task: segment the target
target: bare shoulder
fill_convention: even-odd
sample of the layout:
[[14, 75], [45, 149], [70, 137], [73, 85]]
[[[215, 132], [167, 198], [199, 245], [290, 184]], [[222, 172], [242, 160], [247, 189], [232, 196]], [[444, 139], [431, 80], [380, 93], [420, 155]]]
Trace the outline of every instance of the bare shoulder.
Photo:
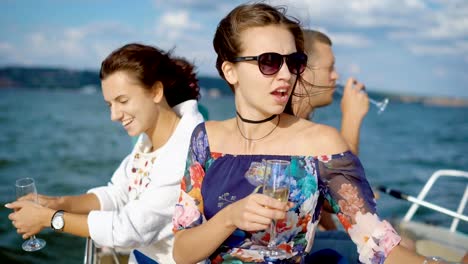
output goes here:
[[304, 122], [300, 124], [303, 128], [301, 130], [301, 140], [305, 143], [304, 148], [312, 150], [314, 155], [320, 155], [341, 153], [347, 151], [349, 147], [344, 139], [341, 135], [338, 130], [333, 127], [326, 125], [316, 123], [305, 120], [303, 120]]

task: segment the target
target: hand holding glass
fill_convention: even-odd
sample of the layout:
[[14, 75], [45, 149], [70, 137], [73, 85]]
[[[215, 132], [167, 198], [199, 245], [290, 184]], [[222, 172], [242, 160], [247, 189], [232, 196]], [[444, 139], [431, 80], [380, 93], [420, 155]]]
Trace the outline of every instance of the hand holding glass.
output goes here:
[[[377, 107], [378, 109], [377, 113], [380, 114], [385, 110], [389, 102], [389, 100], [388, 98], [384, 98], [382, 101], [378, 101], [370, 97], [368, 97], [370, 103]], [[342, 96], [343, 94], [344, 85], [341, 84], [336, 86], [336, 92]], [[366, 91], [361, 91], [364, 92]]]
[[[289, 195], [290, 181], [290, 162], [282, 160], [267, 160], [265, 170], [263, 190], [263, 194], [267, 195], [278, 200], [282, 202], [288, 202]], [[279, 257], [285, 254], [283, 250], [276, 248], [276, 222], [274, 219], [271, 225], [270, 235], [270, 239], [266, 250], [262, 250], [260, 253], [266, 256]]]
[[[24, 178], [16, 180], [16, 195], [17, 199], [27, 195], [32, 198], [31, 201], [37, 203], [37, 192], [34, 180], [31, 178]], [[25, 241], [22, 245], [23, 250], [30, 252], [39, 250], [43, 248], [47, 243], [42, 239], [36, 238], [34, 235], [29, 238], [31, 239]]]

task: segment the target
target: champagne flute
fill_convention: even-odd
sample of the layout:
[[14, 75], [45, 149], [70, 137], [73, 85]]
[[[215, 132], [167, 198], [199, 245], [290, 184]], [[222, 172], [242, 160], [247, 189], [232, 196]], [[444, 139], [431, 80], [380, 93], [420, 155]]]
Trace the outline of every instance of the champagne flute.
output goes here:
[[[17, 180], [15, 185], [16, 187], [16, 195], [17, 199], [24, 196], [28, 195], [31, 201], [37, 203], [37, 192], [34, 180], [31, 178], [22, 178]], [[33, 235], [29, 239], [25, 241], [22, 245], [23, 250], [30, 252], [39, 250], [46, 246], [46, 242], [42, 239], [37, 238]]]
[[[389, 100], [388, 98], [384, 98], [382, 101], [378, 101], [370, 97], [368, 97], [370, 103], [377, 107], [378, 110], [377, 113], [380, 114], [385, 110], [389, 102]], [[344, 85], [340, 84], [336, 86], [336, 92], [342, 96], [343, 94]], [[364, 90], [363, 92], [365, 92]]]
[[[267, 160], [266, 163], [264, 179], [263, 190], [263, 194], [267, 195], [278, 200], [282, 202], [287, 202], [289, 197], [290, 179], [290, 162], [283, 160]], [[286, 252], [276, 247], [276, 220], [273, 220], [270, 229], [270, 239], [268, 244], [267, 249], [261, 251], [260, 253], [266, 256], [277, 257], [284, 256]]]

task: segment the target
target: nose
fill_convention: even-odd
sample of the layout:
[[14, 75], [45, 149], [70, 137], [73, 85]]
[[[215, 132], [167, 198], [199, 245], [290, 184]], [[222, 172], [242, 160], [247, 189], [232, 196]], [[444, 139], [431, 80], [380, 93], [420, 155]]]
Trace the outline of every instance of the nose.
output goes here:
[[111, 113], [111, 120], [115, 122], [116, 121], [118, 121], [122, 119], [122, 112], [117, 105], [113, 104], [115, 105], [112, 105], [110, 109]]
[[334, 80], [335, 81], [339, 79], [339, 75], [336, 69], [337, 68], [333, 68], [333, 70], [330, 75], [331, 80]]
[[283, 58], [283, 63], [277, 75], [279, 78], [287, 80], [291, 79], [291, 75], [292, 75], [287, 64], [285, 60], [285, 58]]

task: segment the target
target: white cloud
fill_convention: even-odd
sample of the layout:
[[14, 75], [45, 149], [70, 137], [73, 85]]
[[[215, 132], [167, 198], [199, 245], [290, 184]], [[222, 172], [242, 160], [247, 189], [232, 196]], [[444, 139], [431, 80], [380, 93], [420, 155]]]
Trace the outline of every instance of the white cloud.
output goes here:
[[365, 36], [360, 34], [350, 33], [330, 33], [330, 36], [334, 45], [351, 47], [360, 48], [365, 48], [370, 46], [373, 44], [372, 40], [371, 40]]
[[168, 27], [168, 30], [189, 29], [200, 29], [201, 25], [198, 23], [194, 21], [190, 21], [189, 12], [187, 11], [178, 11], [176, 12], [163, 14], [161, 20], [160, 18], [161, 27]]
[[297, 16], [307, 25], [312, 22], [325, 25], [341, 27], [345, 26], [348, 27], [353, 26], [358, 28], [363, 27], [367, 28], [382, 27], [412, 27], [418, 18], [417, 14], [423, 13], [427, 8], [425, 2], [420, 0], [350, 0], [346, 1], [338, 0], [330, 0], [326, 1], [320, 0], [277, 0], [271, 2], [275, 4], [285, 4], [292, 13]]
[[410, 51], [414, 54], [419, 55], [430, 55], [434, 56], [445, 55], [454, 55], [463, 57], [468, 54], [468, 41], [457, 41], [455, 42], [446, 43], [438, 44], [410, 44], [408, 47]]
[[426, 45], [425, 45], [418, 44], [414, 45], [409, 45], [409, 49], [413, 54], [420, 55], [452, 55], [457, 53], [455, 49], [453, 47], [449, 46]]
[[434, 16], [435, 25], [424, 29], [421, 35], [424, 37], [435, 39], [450, 39], [455, 38], [464, 37], [468, 36], [468, 5], [464, 6], [458, 7], [450, 7], [442, 12], [437, 13], [435, 17]]
[[389, 38], [393, 39], [414, 40], [427, 40], [431, 39], [436, 40], [450, 40], [462, 38], [466, 38], [468, 35], [468, 1], [459, 1], [456, 0], [452, 1], [446, 1], [436, 2], [440, 6], [435, 9], [428, 9], [419, 15], [419, 18], [412, 22], [414, 29], [402, 28], [396, 29], [388, 34]]
[[433, 74], [438, 77], [441, 78], [443, 78], [447, 76], [447, 74], [448, 70], [446, 68], [442, 67], [437, 67], [433, 69]]
[[310, 27], [309, 29], [315, 30], [323, 33], [330, 37], [334, 46], [338, 46], [356, 48], [364, 48], [372, 46], [374, 44], [372, 39], [362, 34], [358, 33], [336, 32], [331, 32], [324, 28], [318, 26], [316, 27]]
[[161, 16], [156, 23], [156, 35], [160, 36], [166, 42], [177, 43], [186, 36], [193, 34], [194, 31], [199, 31], [203, 29], [202, 25], [196, 21], [191, 19], [189, 11], [184, 10], [182, 11], [170, 11], [163, 14]]
[[24, 41], [14, 47], [9, 48], [9, 58], [14, 58], [16, 63], [25, 64], [59, 66], [65, 66], [75, 68], [98, 68], [102, 59], [114, 49], [123, 44], [121, 39], [128, 41], [132, 39], [132, 30], [125, 26], [117, 23], [104, 22], [100, 23], [87, 24], [79, 27], [56, 28], [45, 30], [38, 30], [30, 33], [23, 36]]

